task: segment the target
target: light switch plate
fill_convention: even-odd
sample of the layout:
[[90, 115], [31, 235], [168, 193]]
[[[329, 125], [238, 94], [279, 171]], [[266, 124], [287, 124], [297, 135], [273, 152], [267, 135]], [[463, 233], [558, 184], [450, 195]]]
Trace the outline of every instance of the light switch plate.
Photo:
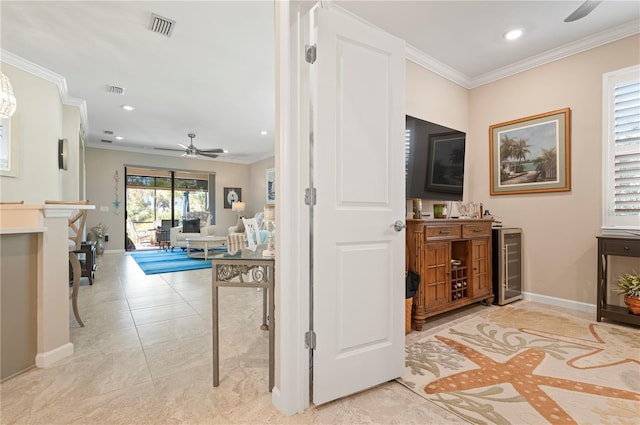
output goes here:
[[107, 206], [101, 206], [100, 209], [101, 212], [107, 212], [109, 211], [109, 207]]

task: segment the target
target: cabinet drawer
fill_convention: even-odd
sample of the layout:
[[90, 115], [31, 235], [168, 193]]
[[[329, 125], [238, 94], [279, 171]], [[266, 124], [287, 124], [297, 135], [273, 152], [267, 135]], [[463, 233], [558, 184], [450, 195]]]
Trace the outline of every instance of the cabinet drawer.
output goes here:
[[462, 237], [467, 238], [485, 236], [491, 236], [491, 226], [488, 224], [463, 224], [462, 227]]
[[602, 253], [607, 255], [628, 256], [640, 256], [640, 240], [619, 239], [615, 239], [602, 239]]
[[426, 240], [456, 239], [460, 238], [461, 234], [461, 229], [460, 225], [445, 225], [441, 226], [426, 226], [425, 231]]

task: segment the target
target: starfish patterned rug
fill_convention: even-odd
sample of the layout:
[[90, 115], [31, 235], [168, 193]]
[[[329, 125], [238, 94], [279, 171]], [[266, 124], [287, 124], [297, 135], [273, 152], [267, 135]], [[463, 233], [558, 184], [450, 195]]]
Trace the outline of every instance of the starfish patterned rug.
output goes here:
[[416, 393], [473, 424], [638, 424], [640, 415], [640, 329], [630, 326], [592, 322], [574, 317], [569, 313], [506, 306], [489, 307], [485, 310], [434, 328], [412, 333], [407, 337], [405, 374], [398, 381]]

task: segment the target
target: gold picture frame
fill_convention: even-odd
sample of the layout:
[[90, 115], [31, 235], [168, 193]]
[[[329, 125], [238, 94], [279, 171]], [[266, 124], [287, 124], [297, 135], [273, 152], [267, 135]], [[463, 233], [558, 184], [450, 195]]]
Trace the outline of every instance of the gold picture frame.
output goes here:
[[571, 191], [570, 146], [570, 109], [566, 108], [493, 125], [489, 129], [490, 151], [490, 195], [520, 194]]

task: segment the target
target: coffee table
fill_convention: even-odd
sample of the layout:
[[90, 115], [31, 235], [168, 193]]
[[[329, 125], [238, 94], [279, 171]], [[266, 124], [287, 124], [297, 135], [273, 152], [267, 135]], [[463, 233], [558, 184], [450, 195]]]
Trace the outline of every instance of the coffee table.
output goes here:
[[[227, 238], [222, 236], [204, 236], [206, 237], [186, 238], [187, 246], [187, 256], [190, 258], [202, 258], [208, 261], [208, 250], [217, 247], [221, 247], [226, 245]], [[190, 253], [192, 249], [202, 249], [204, 253], [198, 252]]]

